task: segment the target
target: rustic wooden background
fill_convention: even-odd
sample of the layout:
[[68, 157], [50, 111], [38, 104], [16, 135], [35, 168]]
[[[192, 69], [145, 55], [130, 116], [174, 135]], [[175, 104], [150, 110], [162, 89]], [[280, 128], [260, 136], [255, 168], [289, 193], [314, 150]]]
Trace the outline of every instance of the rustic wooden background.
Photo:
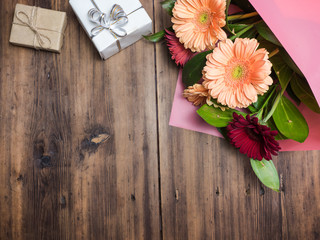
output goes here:
[[[0, 164], [0, 239], [46, 239], [130, 239], [165, 240], [244, 239], [320, 239], [320, 151], [282, 153], [275, 160], [282, 181], [281, 194], [275, 193], [261, 185], [251, 170], [248, 159], [241, 155], [226, 142], [215, 137], [172, 127], [168, 124], [178, 71], [168, 54], [164, 44], [155, 45], [142, 40], [106, 61], [101, 61], [93, 45], [85, 34], [66, 0], [18, 0], [21, 3], [64, 11], [68, 12], [68, 23], [63, 50], [60, 55], [51, 53], [13, 46], [8, 43], [14, 8], [17, 0], [1, 0], [0, 5]], [[160, 7], [160, 0], [142, 0], [143, 5], [154, 20], [154, 27], [156, 31], [170, 25], [170, 19]]]

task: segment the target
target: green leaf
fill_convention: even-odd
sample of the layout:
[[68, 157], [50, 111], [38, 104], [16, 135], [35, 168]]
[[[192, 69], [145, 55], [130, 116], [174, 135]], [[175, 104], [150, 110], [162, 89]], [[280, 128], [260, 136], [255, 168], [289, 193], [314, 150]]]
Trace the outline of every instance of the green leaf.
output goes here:
[[281, 50], [280, 48], [279, 56], [280, 54], [283, 60], [294, 72], [298, 74], [302, 77], [304, 77], [304, 75], [303, 74], [295, 63], [286, 51], [286, 50], [282, 48]]
[[260, 95], [258, 96], [258, 100], [252, 104], [254, 107], [255, 108], [258, 110], [262, 107], [264, 103], [267, 98], [268, 95], [266, 94], [262, 95]]
[[267, 187], [277, 192], [280, 192], [279, 187], [280, 189], [280, 185], [278, 173], [272, 161], [273, 160], [268, 161], [264, 159], [261, 161], [250, 159], [251, 165], [256, 175], [263, 184]]
[[255, 38], [257, 33], [256, 29], [255, 28], [251, 28], [251, 29], [242, 34], [240, 34], [242, 35], [238, 37], [240, 38]]
[[[277, 49], [278, 48], [279, 48], [278, 46], [266, 40], [259, 35], [257, 38], [257, 39], [259, 43], [259, 47], [257, 48], [264, 48], [270, 53]], [[272, 59], [271, 57], [270, 61]]]
[[232, 121], [233, 117], [233, 112], [235, 112], [244, 116], [246, 115], [246, 114], [239, 111], [228, 109], [224, 110], [223, 112], [220, 108], [216, 108], [212, 106], [209, 106], [206, 104], [197, 110], [198, 115], [204, 119], [207, 123], [215, 127], [225, 127]]
[[255, 26], [259, 34], [268, 41], [272, 42], [272, 43], [277, 45], [281, 47], [282, 46], [281, 44], [273, 33], [269, 28], [265, 22], [259, 22], [261, 23], [257, 23]]
[[251, 4], [250, 5], [249, 1], [237, 0], [232, 0], [232, 3], [236, 5], [240, 8], [246, 12], [251, 12], [255, 11], [255, 10]]
[[269, 88], [268, 92], [263, 95], [259, 95], [258, 100], [252, 104], [257, 110], [259, 110], [263, 107], [266, 102], [266, 100], [269, 100], [269, 95], [271, 98], [270, 94], [272, 94], [274, 90], [274, 85], [273, 85]]
[[275, 124], [273, 119], [271, 118], [270, 118], [267, 123], [267, 126], [271, 128], [271, 130], [275, 130], [279, 133], [275, 136], [275, 140], [284, 140], [289, 138], [286, 137], [282, 134], [281, 133], [277, 128]]
[[161, 4], [163, 9], [167, 11], [170, 16], [172, 16], [172, 11], [174, 7], [176, 1], [174, 0], [167, 0], [163, 1], [159, 4]]
[[285, 66], [278, 71], [276, 73], [278, 76], [281, 87], [284, 88], [287, 86], [294, 74], [294, 72], [287, 66]]
[[[292, 77], [289, 85], [287, 86], [286, 91], [289, 96], [291, 99], [292, 100], [293, 100], [296, 105], [299, 106], [301, 103], [300, 99], [296, 96], [292, 89], [291, 84], [293, 79]], [[292, 76], [294, 77], [296, 75]]]
[[249, 105], [248, 108], [248, 110], [252, 113], [256, 113], [258, 111], [253, 105]]
[[231, 0], [226, 0], [226, 10], [225, 11], [226, 17], [228, 17], [229, 9], [229, 5], [230, 7]]
[[236, 39], [237, 38], [246, 38], [254, 35], [255, 34], [254, 25], [249, 25], [249, 26], [245, 28], [240, 31], [235, 35], [230, 37], [230, 41], [231, 39], [232, 41]]
[[229, 139], [227, 134], [228, 132], [226, 127], [219, 128], [219, 126], [217, 129], [226, 140], [228, 140]]
[[234, 32], [231, 30], [228, 18], [229, 17], [228, 12], [229, 12], [229, 8], [231, 1], [232, 0], [227, 0], [226, 3], [226, 12], [225, 10], [226, 14], [225, 13], [226, 17], [226, 24], [225, 28], [226, 30], [234, 35]]
[[161, 30], [163, 31], [160, 31], [156, 33], [146, 36], [142, 36], [147, 40], [153, 42], [158, 42], [164, 38], [165, 34], [165, 30]]
[[[240, 15], [242, 14], [234, 14], [236, 15], [231, 15], [234, 20], [232, 20], [234, 24], [236, 20], [236, 23], [239, 24], [253, 25], [257, 24], [257, 22], [261, 20], [261, 17], [258, 15], [247, 18], [241, 18], [240, 16], [240, 19], [236, 19], [235, 16]], [[244, 13], [241, 15], [245, 16], [243, 15], [249, 14], [251, 13]], [[255, 13], [256, 12], [252, 12], [251, 14]], [[229, 21], [231, 21], [230, 19], [229, 17]]]
[[205, 65], [207, 60], [206, 57], [209, 53], [212, 53], [212, 50], [206, 52], [200, 53], [195, 56], [190, 60], [186, 63], [183, 69], [182, 76], [182, 80], [184, 84], [186, 87], [191, 86], [192, 86], [199, 81], [202, 77], [202, 71]]
[[292, 102], [284, 96], [282, 96], [278, 105], [273, 114], [273, 119], [279, 131], [285, 136], [296, 141], [300, 142], [304, 142], [308, 136], [309, 132], [309, 128], [307, 123], [304, 117]]
[[278, 77], [280, 84], [282, 88], [286, 88], [286, 87], [295, 73], [294, 74], [293, 70], [286, 65], [280, 56], [277, 55], [273, 57], [269, 60], [272, 62], [274, 70]]
[[228, 24], [230, 31], [235, 34], [244, 29], [249, 26], [245, 24]]
[[320, 113], [320, 108], [313, 94], [311, 89], [308, 84], [305, 78], [302, 78], [296, 75], [292, 78], [291, 82], [291, 86], [292, 90], [295, 94], [301, 101], [302, 102], [313, 111], [317, 113]]

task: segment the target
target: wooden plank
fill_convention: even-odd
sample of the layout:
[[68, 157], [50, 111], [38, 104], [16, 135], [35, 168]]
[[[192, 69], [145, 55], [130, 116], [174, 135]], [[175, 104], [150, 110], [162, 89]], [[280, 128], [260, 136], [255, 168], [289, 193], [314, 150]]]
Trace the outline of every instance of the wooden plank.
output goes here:
[[309, 151], [307, 152], [290, 152], [281, 154], [278, 160], [279, 172], [282, 179], [281, 205], [282, 219], [282, 235], [283, 239], [320, 239], [320, 177], [319, 173], [320, 169], [320, 151]]
[[[160, 231], [157, 141], [154, 46], [141, 41], [106, 61], [101, 61], [97, 52], [78, 22], [67, 1], [51, 0], [26, 0], [18, 2], [31, 5], [67, 11], [68, 23], [63, 50], [60, 55], [56, 54], [13, 46], [8, 42], [14, 8], [17, 1], [0, 1], [0, 19], [2, 23], [0, 30], [0, 44], [1, 48], [0, 63], [1, 94], [0, 99], [0, 116], [1, 120], [0, 135], [1, 142], [0, 147], [0, 239], [160, 239]], [[153, 13], [153, 1], [141, 0], [151, 17]]]
[[[168, 126], [178, 71], [173, 61], [169, 60], [170, 56], [165, 44], [156, 44], [156, 54], [158, 94], [160, 159], [161, 195], [163, 233], [163, 240], [176, 239], [299, 239], [319, 239], [319, 221], [320, 211], [319, 200], [320, 193], [319, 186], [319, 164], [320, 152], [281, 153], [279, 158], [275, 158], [274, 161], [283, 179], [284, 188], [280, 194], [275, 193], [261, 185], [252, 171], [248, 159], [230, 146], [226, 141], [212, 136]], [[161, 30], [165, 27], [170, 26], [170, 18], [161, 8], [160, 4], [161, 0], [156, 0], [155, 5], [155, 18], [161, 20], [156, 23], [156, 30]]]

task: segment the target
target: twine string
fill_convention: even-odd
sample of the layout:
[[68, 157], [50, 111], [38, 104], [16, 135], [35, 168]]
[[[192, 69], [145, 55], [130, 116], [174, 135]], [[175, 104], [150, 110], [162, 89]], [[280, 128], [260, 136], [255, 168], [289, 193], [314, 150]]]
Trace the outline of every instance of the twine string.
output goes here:
[[28, 26], [34, 33], [35, 35], [33, 44], [35, 49], [37, 49], [36, 41], [37, 41], [41, 48], [46, 49], [50, 48], [50, 47], [52, 43], [50, 39], [47, 35], [40, 33], [39, 30], [44, 30], [53, 31], [49, 29], [37, 28], [36, 24], [36, 20], [38, 7], [33, 7], [32, 12], [30, 18], [27, 13], [23, 11], [18, 11], [16, 14], [16, 18], [22, 23], [17, 25]]

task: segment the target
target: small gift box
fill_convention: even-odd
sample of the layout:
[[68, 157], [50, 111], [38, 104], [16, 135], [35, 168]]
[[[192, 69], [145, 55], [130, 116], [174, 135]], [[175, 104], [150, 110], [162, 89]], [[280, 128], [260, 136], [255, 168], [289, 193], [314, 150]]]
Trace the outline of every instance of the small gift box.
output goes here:
[[63, 42], [64, 32], [66, 27], [67, 21], [67, 17], [65, 12], [61, 12], [52, 10], [45, 9], [33, 6], [29, 6], [21, 4], [17, 4], [15, 10], [11, 33], [9, 42], [16, 45], [51, 51], [56, 52], [60, 52]]
[[70, 0], [70, 3], [74, 11], [87, 34], [91, 39], [101, 56], [104, 60], [119, 52], [121, 50], [131, 45], [140, 39], [144, 35], [149, 35], [152, 31], [152, 22], [146, 11], [138, 0], [119, 0], [115, 1], [109, 0], [110, 1], [102, 0]]

